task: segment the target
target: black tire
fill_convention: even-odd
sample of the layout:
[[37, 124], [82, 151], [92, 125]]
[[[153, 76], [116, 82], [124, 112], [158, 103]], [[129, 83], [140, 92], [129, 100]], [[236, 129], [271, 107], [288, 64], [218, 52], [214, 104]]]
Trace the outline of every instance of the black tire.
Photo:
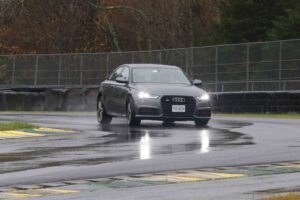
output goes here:
[[141, 120], [136, 118], [135, 115], [136, 115], [134, 102], [131, 96], [128, 100], [127, 105], [127, 117], [128, 125], [132, 127], [136, 126], [140, 126], [141, 122]]
[[112, 119], [112, 117], [106, 113], [104, 105], [100, 97], [97, 102], [97, 118], [98, 122], [102, 125], [109, 125], [111, 123]]
[[175, 126], [176, 125], [174, 121], [175, 120], [163, 120], [163, 124], [162, 125], [167, 127], [171, 126]]
[[196, 127], [203, 127], [207, 125], [209, 120], [207, 119], [195, 119], [195, 123]]

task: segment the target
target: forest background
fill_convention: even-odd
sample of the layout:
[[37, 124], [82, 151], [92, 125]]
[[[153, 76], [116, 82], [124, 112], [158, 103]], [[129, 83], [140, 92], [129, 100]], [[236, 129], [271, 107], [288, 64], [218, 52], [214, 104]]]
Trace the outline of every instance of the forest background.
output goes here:
[[62, 53], [89, 52], [134, 51], [188, 47], [221, 44], [290, 39], [300, 38], [300, 0], [295, 0], [0, 0], [0, 54], [4, 55], [11, 54]]

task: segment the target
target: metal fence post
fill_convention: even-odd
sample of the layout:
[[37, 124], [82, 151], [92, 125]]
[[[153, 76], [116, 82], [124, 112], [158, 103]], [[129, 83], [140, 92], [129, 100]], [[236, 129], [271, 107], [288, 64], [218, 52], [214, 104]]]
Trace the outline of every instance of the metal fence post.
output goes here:
[[15, 75], [16, 61], [16, 57], [15, 56], [13, 57], [12, 70], [11, 85], [14, 86], [15, 84]]
[[108, 79], [109, 73], [109, 53], [105, 54], [107, 55], [106, 58], [106, 76]]
[[80, 85], [84, 84], [83, 83], [83, 56], [84, 55], [80, 54]]
[[279, 69], [278, 69], [279, 71], [278, 76], [279, 82], [278, 86], [279, 86], [278, 90], [281, 90], [282, 74], [282, 41], [280, 41], [279, 44], [279, 67], [278, 65]]
[[[189, 53], [189, 49], [186, 49], [186, 58], [185, 69], [187, 74], [189, 74], [189, 57], [190, 59]], [[193, 56], [193, 51], [192, 53], [193, 48], [192, 50], [191, 48], [191, 56]], [[191, 63], [192, 65], [192, 62]]]
[[215, 49], [215, 92], [219, 91], [218, 90], [218, 46], [216, 46]]
[[37, 84], [37, 80], [38, 76], [37, 78], [38, 74], [38, 69], [39, 61], [39, 57], [40, 56], [36, 55], [35, 71], [35, 76], [34, 83], [35, 87]]
[[58, 82], [57, 82], [59, 86], [61, 83], [61, 76], [62, 62], [62, 55], [60, 55], [59, 58], [59, 66], [58, 71], [59, 69], [58, 74]]
[[160, 50], [159, 53], [159, 63], [162, 64], [162, 50]]
[[250, 53], [249, 48], [250, 50], [250, 46], [251, 45], [247, 44], [247, 50], [246, 55], [247, 53], [246, 58], [247, 56], [246, 61], [246, 90], [249, 91], [249, 66], [250, 62], [249, 64], [250, 58]]

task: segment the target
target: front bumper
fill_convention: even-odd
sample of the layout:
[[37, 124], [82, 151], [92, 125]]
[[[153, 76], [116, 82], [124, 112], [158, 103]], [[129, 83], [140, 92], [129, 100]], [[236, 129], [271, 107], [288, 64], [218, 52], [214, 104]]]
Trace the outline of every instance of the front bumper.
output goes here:
[[[211, 106], [209, 101], [200, 101], [193, 97], [185, 97], [190, 98], [190, 102], [184, 103], [170, 103], [172, 102], [165, 103], [163, 97], [156, 99], [135, 99], [135, 103], [136, 117], [140, 119], [159, 120], [185, 121], [200, 119], [209, 120], [211, 117]], [[186, 113], [174, 113], [170, 110], [172, 105], [186, 105]]]

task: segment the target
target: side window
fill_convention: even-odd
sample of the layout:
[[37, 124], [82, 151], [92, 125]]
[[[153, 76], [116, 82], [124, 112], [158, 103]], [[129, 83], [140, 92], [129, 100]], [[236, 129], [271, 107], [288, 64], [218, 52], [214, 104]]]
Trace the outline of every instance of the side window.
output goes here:
[[125, 67], [121, 75], [122, 75], [122, 78], [123, 76], [125, 80], [129, 80], [129, 68], [127, 67]]
[[110, 80], [111, 80], [115, 81], [117, 77], [120, 77], [122, 72], [124, 68], [125, 67], [121, 67], [117, 69], [111, 74], [111, 75], [109, 79]]

